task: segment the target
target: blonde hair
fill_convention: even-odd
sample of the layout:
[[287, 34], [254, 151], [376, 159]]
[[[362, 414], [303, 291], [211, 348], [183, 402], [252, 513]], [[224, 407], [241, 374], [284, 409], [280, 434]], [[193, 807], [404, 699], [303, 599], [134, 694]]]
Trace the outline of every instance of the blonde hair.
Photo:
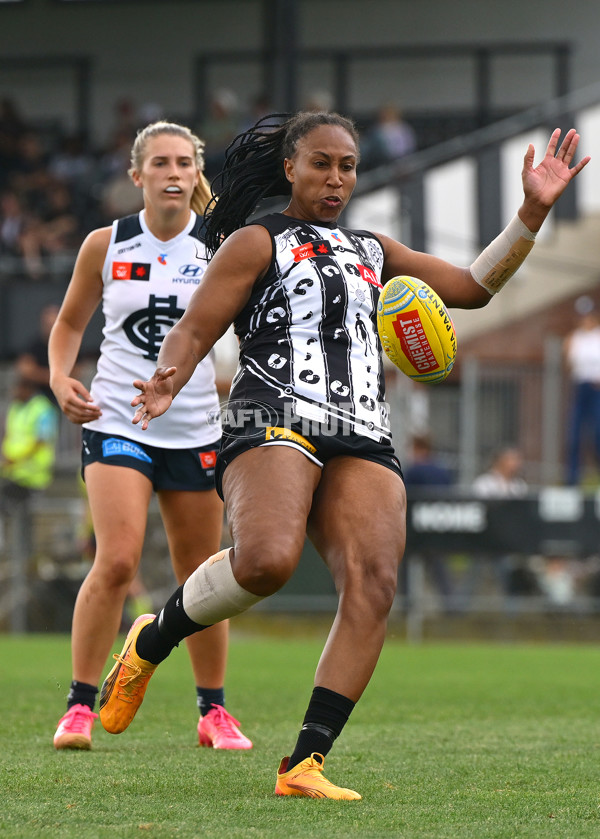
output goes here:
[[150, 124], [139, 130], [131, 150], [130, 166], [128, 173], [131, 177], [134, 171], [140, 172], [143, 166], [148, 140], [161, 135], [171, 135], [181, 137], [189, 141], [194, 150], [194, 159], [199, 172], [199, 179], [190, 200], [191, 209], [199, 215], [204, 215], [208, 205], [213, 198], [210, 186], [204, 174], [204, 151], [205, 143], [201, 140], [187, 127], [176, 123], [161, 120]]

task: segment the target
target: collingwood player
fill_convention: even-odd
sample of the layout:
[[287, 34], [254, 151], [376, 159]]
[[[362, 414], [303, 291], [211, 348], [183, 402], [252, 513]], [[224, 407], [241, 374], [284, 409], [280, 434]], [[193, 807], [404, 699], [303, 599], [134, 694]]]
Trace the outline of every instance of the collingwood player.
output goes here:
[[[232, 321], [240, 342], [239, 364], [230, 395], [235, 405], [263, 404], [272, 421], [264, 427], [224, 426], [224, 443], [217, 463], [217, 484], [225, 500], [234, 546], [208, 559], [170, 598], [156, 619], [140, 618], [131, 628], [123, 655], [104, 684], [99, 716], [106, 729], [120, 732], [132, 721], [153, 671], [179, 640], [243, 611], [281, 588], [296, 570], [307, 532], [332, 574], [339, 597], [338, 611], [316, 671], [313, 691], [295, 747], [280, 763], [275, 786], [276, 794], [351, 800], [361, 796], [353, 790], [335, 785], [323, 776], [323, 761], [370, 680], [383, 644], [405, 540], [405, 489], [382, 407], [384, 394], [375, 308], [380, 287], [395, 275], [412, 275], [426, 281], [449, 307], [476, 308], [484, 306], [521, 264], [552, 205], [589, 158], [573, 163], [579, 136], [571, 129], [559, 145], [560, 130], [553, 133], [541, 163], [533, 168], [534, 147], [526, 151], [522, 175], [524, 198], [516, 216], [470, 267], [457, 267], [377, 233], [344, 229], [337, 223], [355, 187], [359, 158], [358, 137], [351, 121], [332, 113], [299, 113], [282, 123], [267, 119], [239, 137], [229, 151], [218, 189], [220, 198], [208, 220], [207, 247], [216, 254], [182, 318], [163, 342], [152, 378], [138, 380], [134, 423], [150, 430], [157, 417], [176, 406], [183, 385]], [[290, 196], [284, 212], [248, 221], [260, 199], [276, 195]], [[113, 685], [126, 677], [136, 684], [135, 701], [123, 703]], [[315, 421], [307, 434], [301, 425], [306, 418]], [[333, 421], [344, 420], [331, 435]]]

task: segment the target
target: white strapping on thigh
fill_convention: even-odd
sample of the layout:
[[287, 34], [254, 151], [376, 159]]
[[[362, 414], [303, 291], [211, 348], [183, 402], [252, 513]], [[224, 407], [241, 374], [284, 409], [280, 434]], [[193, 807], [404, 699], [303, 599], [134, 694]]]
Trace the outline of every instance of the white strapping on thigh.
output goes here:
[[184, 584], [183, 591], [183, 606], [186, 613], [191, 620], [204, 626], [209, 626], [223, 620], [240, 614], [256, 603], [265, 598], [253, 594], [241, 587], [234, 576], [230, 560], [230, 549], [226, 549], [212, 556], [196, 569]]

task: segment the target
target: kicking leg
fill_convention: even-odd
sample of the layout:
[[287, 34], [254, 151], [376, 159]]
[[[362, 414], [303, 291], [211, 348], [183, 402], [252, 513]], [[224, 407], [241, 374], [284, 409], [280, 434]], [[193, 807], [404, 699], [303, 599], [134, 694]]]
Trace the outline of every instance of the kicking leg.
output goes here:
[[[249, 450], [238, 456], [225, 471], [224, 491], [235, 548], [217, 553], [197, 568], [169, 599], [155, 621], [138, 628], [122, 653], [121, 668], [110, 674], [103, 686], [100, 710], [101, 723], [110, 730], [121, 731], [131, 722], [142, 700], [147, 681], [155, 668], [183, 638], [225, 619], [241, 613], [255, 603], [278, 590], [290, 578], [301, 556], [313, 493], [321, 475], [320, 468], [295, 449], [277, 446]], [[124, 681], [128, 685], [128, 695], [117, 712], [114, 707], [119, 701], [118, 686]], [[117, 717], [120, 721], [113, 726], [112, 719]], [[140, 691], [133, 690], [139, 680]]]

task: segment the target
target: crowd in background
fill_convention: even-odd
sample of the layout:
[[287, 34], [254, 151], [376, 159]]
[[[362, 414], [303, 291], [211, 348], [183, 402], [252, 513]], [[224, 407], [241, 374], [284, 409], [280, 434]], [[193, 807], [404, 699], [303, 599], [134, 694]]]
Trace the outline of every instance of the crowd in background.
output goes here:
[[[161, 118], [182, 120], [153, 102], [139, 105], [127, 96], [115, 102], [104, 141], [96, 145], [78, 132], [66, 132], [60, 124], [39, 122], [30, 118], [12, 98], [0, 95], [0, 281], [42, 281], [55, 278], [68, 281], [77, 251], [89, 230], [111, 224], [113, 219], [137, 212], [143, 207], [142, 196], [129, 177], [130, 150], [139, 128]], [[244, 104], [229, 88], [214, 91], [203, 119], [189, 126], [205, 141], [206, 174], [210, 182], [221, 169], [225, 151], [236, 136], [262, 117], [277, 110], [263, 94]], [[387, 164], [423, 147], [427, 141], [404, 117], [397, 103], [385, 103], [367, 120], [356, 120], [361, 131], [361, 170]], [[47, 412], [40, 411], [31, 422], [30, 436], [36, 446], [55, 447], [57, 436], [52, 393], [46, 392]], [[427, 564], [446, 610], [453, 601], [453, 586], [444, 557], [427, 556]], [[580, 446], [585, 418], [582, 407], [574, 417], [570, 445], [570, 471], [567, 483], [577, 485], [580, 477], [577, 471], [584, 459]], [[333, 99], [324, 91], [316, 91], [301, 105], [305, 110], [325, 111], [334, 109]], [[598, 389], [595, 381], [592, 390], [595, 407], [588, 412], [593, 420], [595, 453], [600, 464]], [[31, 369], [20, 369], [21, 360], [35, 356], [31, 350], [15, 360], [16, 391], [32, 381]], [[417, 466], [424, 469], [416, 451], [407, 452], [407, 486], [412, 480]], [[40, 388], [26, 397], [17, 392], [13, 405], [31, 405]], [[7, 485], [6, 451], [3, 456], [0, 484]], [[592, 334], [596, 361], [600, 338], [596, 329]], [[598, 311], [585, 312], [597, 328]], [[432, 479], [428, 460], [427, 484], [439, 482]], [[45, 344], [37, 355], [45, 357]], [[53, 423], [46, 422], [45, 416], [53, 417]], [[17, 424], [21, 430], [24, 424], [20, 418]], [[559, 568], [564, 577], [564, 561]]]
[[[137, 129], [158, 118], [173, 118], [158, 104], [146, 103], [139, 106], [126, 96], [115, 103], [107, 138], [99, 147], [76, 131], [66, 132], [60, 125], [39, 123], [30, 119], [12, 98], [5, 96], [0, 100], [0, 271], [13, 277], [20, 276], [30, 280], [42, 280], [49, 274], [70, 272], [72, 258], [89, 230], [112, 223], [112, 219], [141, 210], [141, 195], [128, 176], [129, 154]], [[260, 95], [248, 103], [242, 103], [230, 89], [220, 89], [213, 92], [206, 114], [199, 124], [189, 126], [206, 141], [206, 174], [210, 181], [220, 170], [225, 150], [238, 133], [266, 114], [276, 110], [267, 97]], [[403, 119], [399, 107], [389, 103], [377, 113], [363, 135], [363, 169], [389, 162], [414, 150], [418, 144], [415, 132]], [[307, 109], [330, 110], [334, 104], [328, 93], [317, 91], [302, 106]]]

